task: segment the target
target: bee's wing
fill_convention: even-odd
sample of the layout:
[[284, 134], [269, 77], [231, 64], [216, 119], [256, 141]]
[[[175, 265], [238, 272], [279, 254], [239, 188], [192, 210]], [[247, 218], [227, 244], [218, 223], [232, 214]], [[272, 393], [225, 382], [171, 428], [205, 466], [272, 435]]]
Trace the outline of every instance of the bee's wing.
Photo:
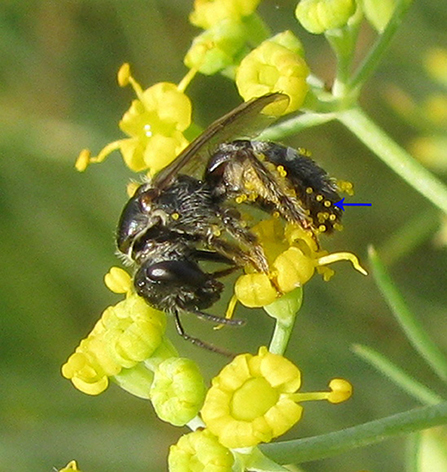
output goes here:
[[[199, 165], [207, 160], [220, 143], [231, 141], [237, 138], [252, 138], [264, 130], [278, 117], [268, 113], [268, 105], [275, 103], [283, 112], [288, 105], [289, 97], [281, 93], [271, 93], [251, 100], [242, 104], [214, 122], [182, 151], [170, 165], [160, 171], [153, 179], [153, 185], [162, 189], [169, 185], [174, 177], [181, 171], [190, 175], [197, 174], [200, 167], [203, 174], [205, 164]], [[194, 175], [200, 178], [202, 175]]]

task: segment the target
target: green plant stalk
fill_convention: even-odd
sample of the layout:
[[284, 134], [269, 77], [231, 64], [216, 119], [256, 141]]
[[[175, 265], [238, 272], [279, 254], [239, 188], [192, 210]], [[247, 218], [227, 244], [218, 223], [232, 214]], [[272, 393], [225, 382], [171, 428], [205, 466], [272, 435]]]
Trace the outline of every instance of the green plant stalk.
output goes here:
[[269, 352], [276, 354], [283, 355], [285, 351], [287, 346], [293, 329], [294, 323], [286, 323], [276, 320], [274, 331], [269, 347]]
[[348, 83], [348, 88], [356, 94], [358, 93], [363, 85], [376, 69], [388, 47], [391, 41], [398, 29], [404, 17], [412, 2], [411, 0], [401, 0], [396, 6], [394, 13], [383, 32], [379, 36], [376, 42], [368, 54], [358, 68], [356, 72]]
[[419, 469], [418, 462], [421, 446], [421, 433], [413, 433], [406, 438], [405, 451], [405, 457], [404, 455], [405, 463], [405, 472], [421, 472]]
[[373, 270], [373, 275], [378, 286], [381, 292], [412, 345], [426, 361], [437, 375], [445, 382], [447, 382], [447, 360], [442, 352], [430, 338], [420, 322], [408, 308], [402, 296], [395, 287], [392, 280], [386, 270], [372, 246], [369, 250], [369, 255]]
[[337, 114], [333, 113], [314, 113], [310, 112], [308, 113], [300, 114], [295, 117], [280, 123], [265, 130], [259, 137], [259, 139], [277, 141], [282, 139], [285, 137], [298, 133], [303, 130], [326, 123], [335, 119]]
[[387, 439], [447, 423], [447, 401], [443, 403], [419, 408], [394, 415], [335, 432], [313, 437], [270, 444], [263, 444], [258, 448], [270, 458], [280, 464], [300, 463], [334, 456], [353, 449], [377, 443]]
[[326, 31], [325, 36], [336, 56], [337, 60], [337, 67], [335, 79], [333, 84], [332, 91], [334, 97], [343, 97], [347, 91], [346, 87], [349, 82], [352, 62], [355, 56], [355, 49], [357, 41], [359, 29], [362, 17], [361, 11], [358, 7], [355, 14], [344, 27]]
[[269, 351], [275, 354], [283, 355], [287, 347], [295, 322], [298, 313], [301, 307], [303, 299], [303, 291], [302, 287], [297, 287], [292, 291], [284, 295], [271, 304], [264, 307], [264, 310], [276, 320], [275, 327], [269, 347]]
[[358, 345], [353, 345], [353, 352], [367, 362], [377, 370], [383, 374], [403, 390], [422, 403], [428, 405], [437, 404], [442, 402], [443, 398], [435, 393], [424, 385], [416, 380], [399, 367], [393, 363], [384, 356], [376, 351], [366, 346]]
[[378, 126], [370, 119], [360, 107], [355, 107], [338, 113], [337, 118], [342, 123], [397, 174], [415, 189], [445, 213], [447, 214], [447, 187], [394, 141]]

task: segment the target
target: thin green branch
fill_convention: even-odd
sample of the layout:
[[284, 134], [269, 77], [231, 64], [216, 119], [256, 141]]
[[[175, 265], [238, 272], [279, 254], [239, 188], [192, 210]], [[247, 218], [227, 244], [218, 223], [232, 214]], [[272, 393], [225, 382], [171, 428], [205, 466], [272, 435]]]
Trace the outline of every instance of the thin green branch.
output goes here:
[[274, 332], [269, 347], [269, 351], [273, 353], [283, 355], [287, 347], [295, 322], [298, 313], [301, 307], [303, 298], [303, 292], [302, 287], [297, 287], [296, 289], [281, 297], [271, 304], [264, 307], [265, 311], [276, 320]]
[[380, 35], [368, 54], [360, 65], [356, 72], [353, 76], [348, 85], [350, 90], [357, 92], [368, 79], [376, 69], [384, 54], [387, 50], [391, 41], [398, 29], [404, 17], [412, 2], [411, 0], [402, 0], [397, 4], [393, 15], [385, 29]]
[[314, 113], [310, 112], [308, 113], [304, 113], [269, 128], [262, 133], [259, 138], [263, 140], [280, 140], [290, 135], [298, 133], [303, 130], [326, 123], [335, 119], [337, 114], [333, 113]]
[[352, 351], [388, 378], [403, 390], [422, 403], [428, 405], [437, 404], [443, 401], [443, 398], [421, 383], [416, 380], [407, 373], [384, 356], [376, 351], [366, 346], [358, 345], [354, 345]]
[[276, 320], [274, 332], [271, 339], [269, 347], [269, 351], [275, 354], [283, 355], [285, 351], [289, 341], [293, 328], [293, 324], [285, 324], [278, 320]]
[[413, 433], [406, 438], [405, 451], [405, 457], [404, 455], [405, 463], [405, 472], [421, 472], [418, 465], [418, 461], [420, 453], [421, 445], [421, 433]]
[[370, 119], [362, 109], [356, 107], [351, 109], [339, 112], [337, 118], [386, 164], [410, 185], [445, 213], [447, 214], [447, 187], [385, 133], [374, 121]]
[[373, 270], [373, 275], [378, 286], [381, 292], [407, 337], [413, 346], [426, 361], [436, 374], [445, 382], [447, 382], [447, 359], [440, 349], [429, 337], [422, 324], [410, 310], [406, 304], [404, 299], [395, 286], [374, 249], [371, 247], [369, 251], [370, 260]]
[[331, 457], [353, 449], [377, 443], [391, 438], [440, 425], [447, 423], [447, 401], [443, 403], [415, 409], [339, 431], [309, 438], [262, 445], [260, 449], [269, 457], [276, 462], [282, 464], [299, 463]]

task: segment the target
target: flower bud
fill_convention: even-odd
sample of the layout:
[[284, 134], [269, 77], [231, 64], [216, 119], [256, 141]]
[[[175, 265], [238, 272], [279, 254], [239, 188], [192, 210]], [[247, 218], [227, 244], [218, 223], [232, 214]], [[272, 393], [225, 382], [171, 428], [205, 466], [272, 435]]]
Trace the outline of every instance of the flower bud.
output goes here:
[[261, 0], [195, 0], [194, 5], [194, 11], [191, 13], [189, 18], [191, 23], [204, 29], [210, 29], [216, 24], [226, 19], [230, 19], [234, 21], [239, 21], [245, 17], [252, 14], [256, 9]]
[[273, 264], [278, 274], [276, 278], [278, 288], [285, 293], [289, 292], [307, 283], [313, 275], [315, 271], [315, 264], [314, 260], [304, 254], [301, 250], [296, 247], [291, 247], [278, 256]]
[[179, 440], [176, 444], [170, 447], [170, 451], [168, 459], [169, 469], [170, 472], [187, 472], [196, 471], [219, 472], [232, 472], [232, 467], [234, 462], [234, 458], [229, 449], [220, 444], [217, 438], [209, 431], [207, 429], [196, 431], [183, 436]]
[[[236, 83], [239, 92], [245, 101], [272, 92], [281, 92], [289, 96], [290, 102], [283, 114], [298, 110], [302, 104], [308, 91], [307, 78], [309, 70], [303, 57], [296, 52], [299, 49], [296, 42], [292, 42], [289, 33], [276, 42], [275, 38], [265, 41], [259, 46], [248, 54], [241, 62], [236, 73]], [[291, 44], [292, 49], [288, 49]]]
[[161, 419], [177, 426], [183, 426], [196, 416], [203, 403], [205, 392], [205, 387], [203, 378], [197, 365], [192, 360], [184, 358], [171, 358], [162, 362], [158, 367], [154, 375], [154, 380], [150, 392], [150, 397], [156, 412]]
[[328, 30], [339, 28], [347, 24], [348, 20], [355, 12], [356, 8], [356, 4], [354, 0], [301, 0], [298, 5], [295, 12], [296, 17], [304, 28], [311, 33], [318, 34], [323, 33]]
[[236, 282], [234, 290], [237, 298], [242, 304], [248, 307], [262, 307], [271, 303], [277, 298], [277, 292], [272, 285], [270, 280], [266, 274], [260, 273], [254, 273], [250, 274], [246, 274], [239, 277]]
[[104, 277], [104, 281], [106, 285], [112, 292], [117, 293], [128, 293], [131, 289], [132, 283], [130, 275], [124, 270], [118, 267], [112, 267], [109, 271]]

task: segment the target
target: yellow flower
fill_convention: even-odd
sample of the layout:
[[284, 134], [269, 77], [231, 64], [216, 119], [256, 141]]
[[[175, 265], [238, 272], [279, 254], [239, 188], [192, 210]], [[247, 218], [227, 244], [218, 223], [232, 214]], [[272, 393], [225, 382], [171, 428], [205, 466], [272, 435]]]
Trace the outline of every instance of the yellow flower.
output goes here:
[[123, 86], [131, 84], [137, 96], [137, 100], [133, 101], [130, 108], [123, 116], [119, 124], [121, 130], [127, 134], [129, 138], [113, 142], [104, 147], [96, 157], [91, 157], [89, 151], [82, 150], [75, 167], [82, 172], [90, 163], [102, 162], [112, 151], [120, 150], [126, 165], [132, 170], [136, 172], [148, 170], [150, 175], [153, 175], [166, 166], [187, 146], [188, 142], [182, 133], [191, 125], [191, 114], [192, 108], [190, 100], [183, 92], [184, 88], [171, 83], [163, 82], [144, 90], [140, 86], [130, 74], [129, 64], [124, 64], [118, 74], [119, 83]]
[[162, 362], [155, 371], [154, 376], [154, 380], [151, 386], [150, 397], [158, 417], [176, 426], [182, 426], [186, 424], [196, 416], [202, 405], [205, 395], [205, 386], [203, 378], [196, 363], [189, 359], [173, 357]]
[[[100, 393], [108, 387], [110, 377], [118, 376], [123, 368], [131, 369], [154, 354], [163, 342], [163, 336], [166, 325], [165, 314], [148, 306], [142, 298], [134, 294], [130, 294], [126, 299], [113, 306], [108, 307], [87, 338], [83, 340], [62, 368], [62, 373], [64, 377], [71, 380], [75, 387], [87, 394], [95, 395]], [[122, 375], [119, 382], [122, 386], [127, 377], [134, 385], [140, 371], [141, 382], [146, 384], [149, 376], [137, 369], [126, 375]], [[141, 391], [145, 388], [138, 387]], [[136, 389], [132, 385], [130, 389]]]
[[225, 19], [229, 19], [237, 21], [241, 20], [244, 17], [251, 15], [256, 9], [261, 0], [195, 0], [194, 5], [194, 11], [191, 13], [189, 18], [191, 23], [204, 29], [208, 29]]
[[143, 299], [135, 294], [133, 294], [113, 307], [109, 307], [104, 313], [100, 322], [103, 329], [101, 333], [102, 338], [106, 341], [109, 352], [118, 363], [123, 367], [129, 368], [151, 356], [161, 343], [166, 326], [166, 318], [164, 313], [154, 309], [148, 305]]
[[299, 402], [308, 400], [325, 399], [332, 402], [343, 401], [350, 397], [349, 383], [341, 379], [331, 384], [332, 392], [296, 393], [301, 385], [301, 374], [298, 368], [282, 356], [270, 353], [266, 347], [261, 347], [257, 356], [247, 354], [239, 355], [214, 378], [211, 387], [206, 396], [204, 405], [201, 411], [202, 418], [209, 430], [218, 437], [220, 443], [229, 448], [238, 448], [255, 446], [261, 442], [269, 442], [287, 431], [301, 419], [303, 409]]
[[76, 461], [71, 461], [71, 462], [66, 465], [66, 466], [59, 470], [59, 472], [68, 472], [73, 471], [82, 472], [78, 469]]
[[295, 12], [296, 17], [303, 27], [308, 31], [315, 34], [319, 34], [329, 30], [339, 28], [347, 24], [350, 17], [355, 13], [357, 3], [353, 0], [301, 0], [298, 5]]
[[301, 55], [300, 44], [298, 40], [291, 42], [290, 37], [291, 33], [287, 32], [265, 41], [259, 46], [248, 54], [241, 62], [236, 72], [236, 83], [239, 92], [245, 101], [272, 92], [282, 92], [290, 97], [289, 105], [283, 114], [299, 110], [307, 94], [308, 86], [306, 81], [309, 71], [307, 64]]
[[120, 372], [121, 367], [106, 354], [106, 349], [101, 349], [104, 355], [100, 356], [101, 360], [96, 357], [92, 348], [97, 339], [89, 337], [80, 343], [75, 353], [71, 355], [67, 361], [62, 367], [62, 375], [71, 381], [76, 388], [84, 393], [91, 395], [97, 395], [103, 392], [109, 386], [109, 376], [112, 376]]
[[121, 268], [117, 267], [112, 267], [109, 271], [104, 277], [104, 281], [106, 285], [112, 292], [117, 293], [130, 293], [132, 290], [132, 281], [130, 275], [126, 271]]
[[313, 231], [305, 229], [298, 225], [287, 223], [284, 228], [281, 222], [277, 217], [257, 223], [253, 230], [264, 250], [271, 269], [270, 274], [252, 273], [241, 275], [235, 283], [235, 296], [244, 305], [250, 307], [263, 307], [274, 302], [283, 294], [291, 292], [297, 288], [301, 287], [311, 279], [316, 271], [320, 273], [327, 282], [332, 276], [335, 271], [325, 266], [333, 262], [344, 260], [349, 260], [358, 271], [365, 275], [366, 271], [361, 267], [356, 255], [346, 252], [334, 253], [330, 254], [320, 249]]
[[278, 297], [278, 293], [267, 274], [261, 273], [254, 273], [250, 274], [246, 274], [239, 277], [236, 282], [234, 289], [236, 298], [244, 305], [251, 308], [260, 307], [271, 304]]
[[196, 431], [183, 436], [179, 439], [178, 443], [170, 447], [170, 451], [168, 459], [169, 469], [170, 472], [231, 472], [234, 461], [233, 455], [227, 448], [220, 444], [215, 436], [205, 429]]

